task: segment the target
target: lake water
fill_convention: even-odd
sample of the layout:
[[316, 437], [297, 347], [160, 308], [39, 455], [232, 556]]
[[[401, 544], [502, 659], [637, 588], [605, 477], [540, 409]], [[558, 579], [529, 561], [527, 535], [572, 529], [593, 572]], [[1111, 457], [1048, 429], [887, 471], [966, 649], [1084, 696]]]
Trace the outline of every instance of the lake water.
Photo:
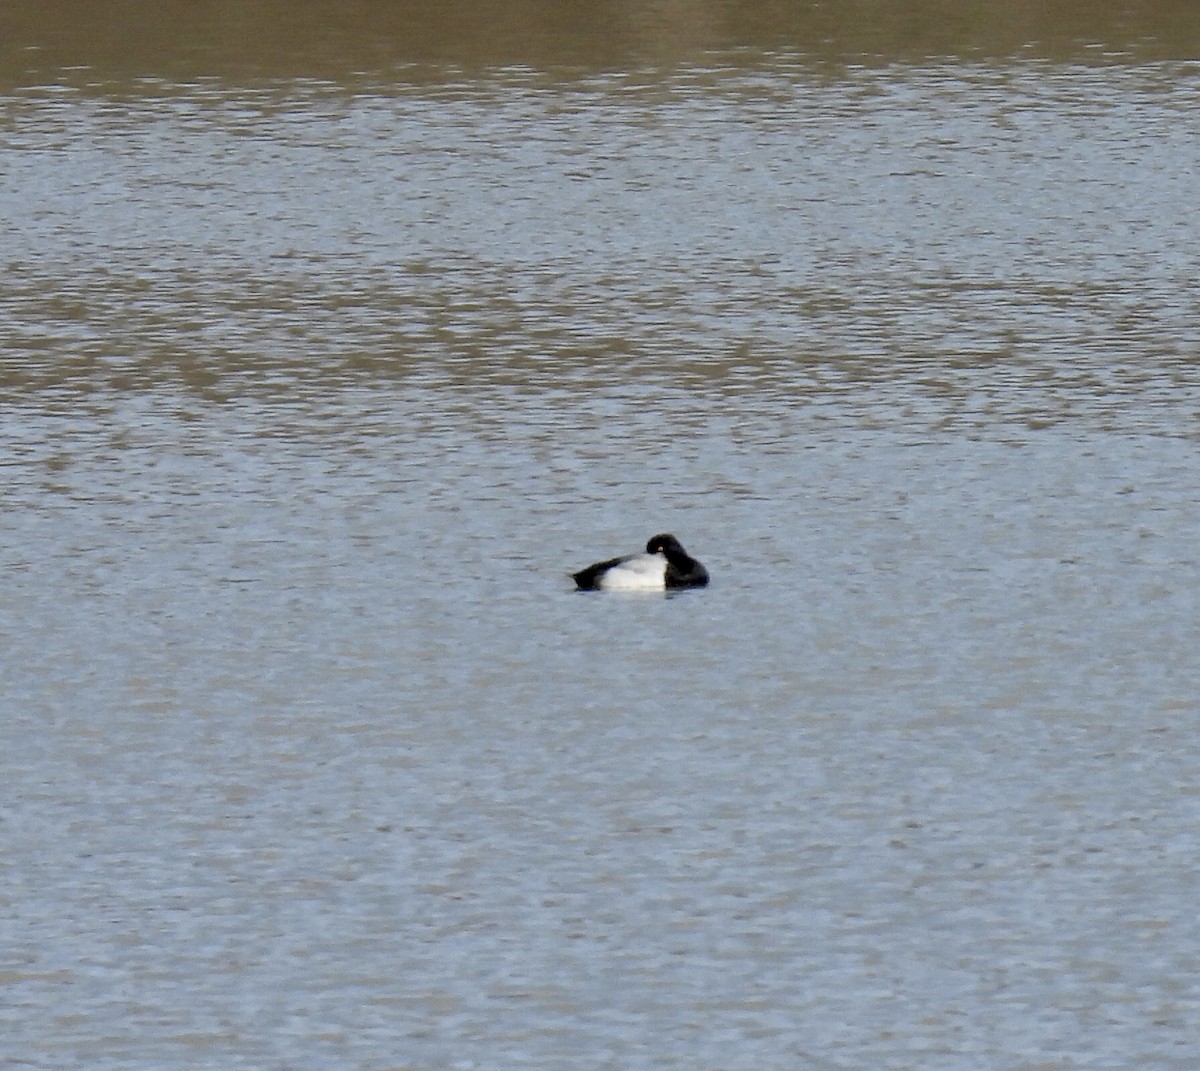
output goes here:
[[[118, 12], [18, 4], [0, 58], [0, 837], [0, 1066], [48, 1071], [574, 1069], [636, 1071], [1194, 1069], [1200, 1049], [1200, 550], [1200, 17], [1192, 4], [1099, 5], [1060, 18], [966, 0], [952, 19], [937, 5], [601, 4], [585, 24], [570, 5], [465, 3], [453, 21], [436, 5], [362, 5], [333, 23], [318, 5], [130, 4]], [[575, 594], [568, 572], [671, 530], [712, 572], [709, 589], [668, 596]]]

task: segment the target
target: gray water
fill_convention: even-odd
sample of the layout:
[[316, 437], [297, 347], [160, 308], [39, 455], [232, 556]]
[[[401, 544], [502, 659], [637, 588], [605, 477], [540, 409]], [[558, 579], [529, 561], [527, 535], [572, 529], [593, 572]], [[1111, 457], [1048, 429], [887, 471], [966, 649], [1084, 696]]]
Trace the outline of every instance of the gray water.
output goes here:
[[[410, 63], [389, 73], [243, 78], [66, 66], [7, 83], [0, 127], [0, 472], [0, 786], [0, 1064], [6, 1068], [183, 1069], [1015, 1069], [1196, 1067], [1200, 1035], [1200, 924], [1197, 920], [1200, 414], [1200, 69], [1178, 57], [956, 56], [854, 63], [766, 49], [699, 48], [672, 65], [612, 61], [590, 65]], [[713, 574], [710, 589], [669, 596], [574, 594], [567, 573], [672, 530]]]

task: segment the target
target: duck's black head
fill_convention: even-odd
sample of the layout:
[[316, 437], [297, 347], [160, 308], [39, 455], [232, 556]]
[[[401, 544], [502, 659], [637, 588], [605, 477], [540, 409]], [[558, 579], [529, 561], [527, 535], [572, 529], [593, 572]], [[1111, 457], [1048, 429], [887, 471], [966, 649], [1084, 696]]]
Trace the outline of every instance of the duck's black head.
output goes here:
[[653, 536], [647, 543], [646, 550], [648, 554], [662, 553], [668, 557], [686, 555], [684, 548], [673, 535], [664, 533]]

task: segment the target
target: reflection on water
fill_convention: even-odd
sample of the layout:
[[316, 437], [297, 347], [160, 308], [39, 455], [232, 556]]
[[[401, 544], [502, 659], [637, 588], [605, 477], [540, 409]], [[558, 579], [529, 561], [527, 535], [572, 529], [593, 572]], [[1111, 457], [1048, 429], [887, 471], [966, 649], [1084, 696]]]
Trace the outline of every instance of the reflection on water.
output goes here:
[[955, 410], [1009, 408], [1051, 421], [1065, 392], [1090, 400], [1106, 423], [1123, 419], [1111, 400], [1135, 393], [1148, 406], [1190, 405], [1199, 318], [1191, 210], [1199, 191], [1197, 82], [1165, 70], [942, 69], [859, 75], [829, 85], [782, 61], [757, 69], [722, 67], [665, 78], [608, 75], [560, 87], [528, 72], [506, 72], [463, 86], [352, 97], [319, 85], [228, 94], [218, 87], [149, 95], [133, 107], [72, 94], [15, 102], [1, 205], [10, 223], [3, 293], [6, 384], [128, 388], [170, 383], [213, 397], [361, 377], [481, 385], [625, 382], [629, 375], [704, 390], [764, 389], [785, 397], [850, 382], [897, 383], [919, 398], [932, 391]]
[[[1194, 907], [1200, 599], [1196, 588], [1200, 87], [1188, 59], [1195, 41], [1192, 5], [831, 5], [599, 4], [585, 26], [570, 5], [226, 5], [7, 8], [2, 64], [0, 314], [0, 782], [5, 788], [0, 927], [6, 925], [0, 1063], [48, 1069], [605, 1068], [1189, 1067], [1200, 991], [1200, 927]], [[566, 570], [670, 529], [711, 568], [712, 587], [675, 600], [576, 596]]]
[[408, 0], [404, 3], [364, 2], [334, 8], [311, 0], [263, 0], [250, 6], [210, 0], [97, 5], [77, 0], [8, 5], [0, 51], [0, 85], [40, 84], [72, 71], [83, 81], [119, 82], [147, 76], [186, 81], [210, 75], [235, 81], [308, 77], [343, 83], [418, 64], [417, 76], [438, 78], [438, 67], [474, 70], [491, 67], [614, 69], [702, 63], [707, 53], [741, 49], [762, 53], [792, 52], [813, 63], [875, 65], [950, 57], [972, 61], [1017, 57], [1104, 64], [1129, 61], [1194, 60], [1200, 57], [1200, 12], [1190, 0], [1076, 0], [1048, 5], [1037, 0], [905, 0], [844, 0], [838, 3], [713, 0], [601, 0], [584, 6], [560, 0], [473, 0], [448, 6], [435, 0]]

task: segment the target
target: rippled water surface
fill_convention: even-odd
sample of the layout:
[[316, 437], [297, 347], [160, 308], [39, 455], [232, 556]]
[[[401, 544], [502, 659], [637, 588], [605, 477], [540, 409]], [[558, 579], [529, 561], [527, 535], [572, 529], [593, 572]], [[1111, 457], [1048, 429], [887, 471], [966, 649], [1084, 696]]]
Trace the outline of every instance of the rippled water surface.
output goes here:
[[[184, 1069], [1023, 1069], [1195, 1067], [1200, 1000], [1197, 902], [1200, 457], [1200, 78], [1186, 12], [1077, 36], [1016, 18], [1003, 34], [946, 25], [921, 48], [898, 27], [728, 19], [725, 5], [684, 5], [677, 36], [633, 18], [606, 36], [556, 38], [546, 4], [469, 38], [429, 25], [411, 54], [379, 55], [385, 29], [313, 43], [308, 4], [297, 5], [297, 50], [250, 65], [261, 27], [164, 45], [158, 23], [130, 41], [60, 27], [0, 56], [0, 646], [0, 981], [0, 1064], [11, 1068]], [[672, 530], [713, 573], [710, 589], [665, 597], [575, 594], [567, 572]]]

